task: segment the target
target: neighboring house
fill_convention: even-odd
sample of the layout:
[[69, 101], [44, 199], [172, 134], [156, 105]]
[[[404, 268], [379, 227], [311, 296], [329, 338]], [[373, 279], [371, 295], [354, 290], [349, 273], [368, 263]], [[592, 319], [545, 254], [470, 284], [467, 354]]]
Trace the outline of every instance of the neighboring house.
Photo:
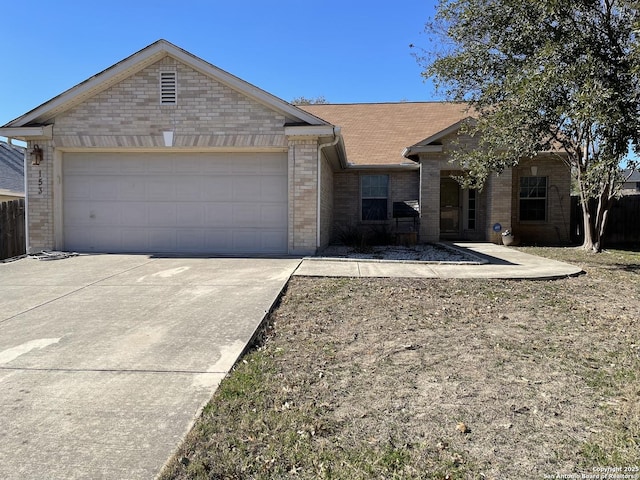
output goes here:
[[14, 144], [0, 140], [0, 202], [10, 200], [20, 199], [25, 197], [24, 186], [24, 148]]
[[[229, 254], [311, 254], [338, 238], [340, 231], [351, 228], [396, 229], [395, 213], [404, 212], [402, 229], [415, 229], [419, 240], [460, 239], [500, 242], [499, 224], [529, 242], [559, 243], [569, 241], [569, 171], [560, 160], [542, 155], [490, 179], [482, 192], [462, 190], [451, 177], [464, 172], [448, 162], [448, 150], [467, 114], [462, 105], [442, 103], [415, 103], [294, 106], [196, 57], [162, 39], [0, 128], [0, 134], [28, 141], [31, 159], [28, 163], [28, 196], [29, 250], [54, 249], [105, 252], [183, 252]], [[41, 159], [33, 153], [36, 144], [42, 150]]]
[[640, 171], [635, 171], [631, 172], [631, 170], [624, 170], [623, 173], [624, 178], [626, 179], [622, 187], [622, 195], [640, 195]]

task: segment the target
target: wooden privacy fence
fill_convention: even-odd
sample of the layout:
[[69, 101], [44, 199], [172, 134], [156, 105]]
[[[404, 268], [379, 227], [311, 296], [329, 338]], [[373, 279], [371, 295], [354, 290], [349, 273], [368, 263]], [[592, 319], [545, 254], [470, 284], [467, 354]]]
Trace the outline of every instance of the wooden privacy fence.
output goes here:
[[4, 202], [0, 202], [0, 260], [21, 255], [25, 253], [25, 199], [19, 199]]
[[[640, 244], [640, 195], [628, 195], [615, 200], [609, 214], [609, 218], [605, 232], [604, 244]], [[571, 230], [572, 242], [577, 243], [582, 243], [584, 236], [583, 218], [581, 208], [578, 197], [574, 195], [571, 199]], [[595, 200], [592, 207], [595, 212], [596, 205]]]

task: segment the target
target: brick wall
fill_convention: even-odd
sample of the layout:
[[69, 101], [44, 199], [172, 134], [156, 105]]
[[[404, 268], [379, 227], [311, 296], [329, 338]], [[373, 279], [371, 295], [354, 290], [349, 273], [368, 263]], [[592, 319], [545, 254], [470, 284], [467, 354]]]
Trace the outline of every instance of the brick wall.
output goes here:
[[420, 240], [423, 242], [437, 242], [440, 238], [440, 171], [443, 166], [447, 165], [445, 156], [441, 154], [430, 154], [422, 156], [421, 154], [420, 185], [421, 189], [420, 194]]
[[[360, 229], [374, 228], [383, 226], [392, 231], [395, 227], [395, 221], [392, 217], [393, 207], [393, 202], [419, 200], [419, 170], [396, 171], [392, 170], [377, 169], [368, 171], [345, 170], [334, 173], [334, 225], [331, 242], [339, 242], [341, 232], [353, 227]], [[360, 176], [369, 174], [389, 174], [389, 181], [388, 218], [386, 222], [376, 222], [370, 223], [361, 221]]]
[[54, 151], [51, 141], [28, 142], [28, 151], [31, 151], [36, 143], [43, 151], [43, 159], [40, 165], [36, 166], [27, 161], [26, 176], [27, 182], [27, 230], [28, 234], [27, 249], [28, 253], [54, 249], [53, 185], [54, 179], [53, 163]]
[[320, 233], [320, 248], [327, 246], [331, 240], [332, 228], [334, 220], [334, 175], [331, 166], [323, 154], [321, 169], [321, 184]]
[[289, 253], [303, 255], [316, 253], [317, 205], [317, 156], [318, 140], [311, 138], [289, 138], [289, 223]]
[[[570, 189], [571, 177], [569, 168], [561, 161], [556, 158], [539, 156], [534, 159], [524, 160], [514, 170], [512, 182], [512, 186], [514, 193], [512, 205], [512, 223], [514, 234], [521, 242], [528, 244], [565, 244], [570, 243], [570, 212], [571, 206]], [[520, 178], [524, 176], [533, 176], [531, 166], [536, 168], [536, 176], [547, 177], [547, 219], [542, 222], [520, 222], [519, 217], [519, 201], [518, 197]]]
[[[174, 130], [174, 148], [202, 151], [210, 148], [263, 150], [284, 149], [288, 146], [283, 127], [290, 119], [255, 101], [167, 56], [161, 60], [52, 119], [54, 137], [52, 141], [30, 142], [29, 149], [37, 142], [44, 150], [44, 160], [40, 166], [30, 166], [27, 170], [29, 244], [31, 251], [55, 248], [54, 226], [53, 169], [54, 148], [87, 150], [124, 149], [131, 151], [138, 149], [165, 149], [162, 131]], [[315, 200], [309, 192], [310, 187], [306, 177], [315, 173], [315, 143], [310, 152], [305, 151], [297, 158], [299, 178], [295, 182], [302, 190], [296, 193], [301, 212], [289, 211], [290, 219], [295, 217], [296, 239], [290, 231], [289, 239], [290, 249], [294, 243], [304, 251], [310, 251], [311, 237], [315, 248]], [[159, 72], [163, 70], [175, 70], [177, 74], [177, 106], [160, 106]], [[313, 202], [313, 227], [309, 219], [310, 211], [307, 205]]]
[[[288, 119], [255, 101], [169, 57], [159, 61], [64, 113], [55, 119], [54, 133], [57, 147], [104, 147], [109, 148], [126, 147], [163, 147], [162, 130], [174, 130], [174, 147], [287, 147], [282, 127]], [[159, 92], [159, 71], [174, 69], [177, 73], [177, 105], [160, 105]]]
[[[495, 243], [502, 243], [501, 234], [504, 230], [513, 229], [512, 220], [512, 169], [507, 169], [498, 176], [493, 172], [485, 185], [487, 200], [486, 240]], [[499, 223], [503, 229], [499, 232], [494, 231], [493, 226]]]

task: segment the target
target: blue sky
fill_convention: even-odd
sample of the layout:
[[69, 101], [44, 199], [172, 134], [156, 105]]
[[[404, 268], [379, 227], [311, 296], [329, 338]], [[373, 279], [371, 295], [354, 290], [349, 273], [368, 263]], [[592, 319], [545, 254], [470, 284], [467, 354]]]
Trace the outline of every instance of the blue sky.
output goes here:
[[113, 0], [83, 2], [76, 0], [10, 0], [3, 3], [1, 14], [0, 43], [3, 55], [0, 79], [0, 126], [8, 122], [159, 39], [163, 38], [221, 68], [287, 101], [299, 96], [312, 97], [323, 96], [331, 103], [403, 101], [421, 101], [437, 99], [431, 84], [424, 82], [409, 45], [428, 46], [423, 24], [435, 13], [436, 0], [347, 0], [341, 3], [318, 0], [184, 0], [180, 2], [164, 0]]

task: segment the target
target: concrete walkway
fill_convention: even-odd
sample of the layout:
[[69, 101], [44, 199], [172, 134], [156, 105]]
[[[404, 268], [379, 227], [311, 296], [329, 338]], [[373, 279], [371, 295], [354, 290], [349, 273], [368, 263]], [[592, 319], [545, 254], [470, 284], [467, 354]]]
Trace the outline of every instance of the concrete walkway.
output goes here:
[[583, 273], [579, 267], [565, 263], [525, 253], [505, 246], [488, 243], [454, 243], [453, 246], [474, 255], [486, 263], [470, 264], [367, 260], [341, 259], [334, 259], [314, 257], [305, 258], [294, 274], [298, 276], [356, 277], [393, 277], [416, 278], [475, 278], [498, 279], [551, 279], [572, 276]]

